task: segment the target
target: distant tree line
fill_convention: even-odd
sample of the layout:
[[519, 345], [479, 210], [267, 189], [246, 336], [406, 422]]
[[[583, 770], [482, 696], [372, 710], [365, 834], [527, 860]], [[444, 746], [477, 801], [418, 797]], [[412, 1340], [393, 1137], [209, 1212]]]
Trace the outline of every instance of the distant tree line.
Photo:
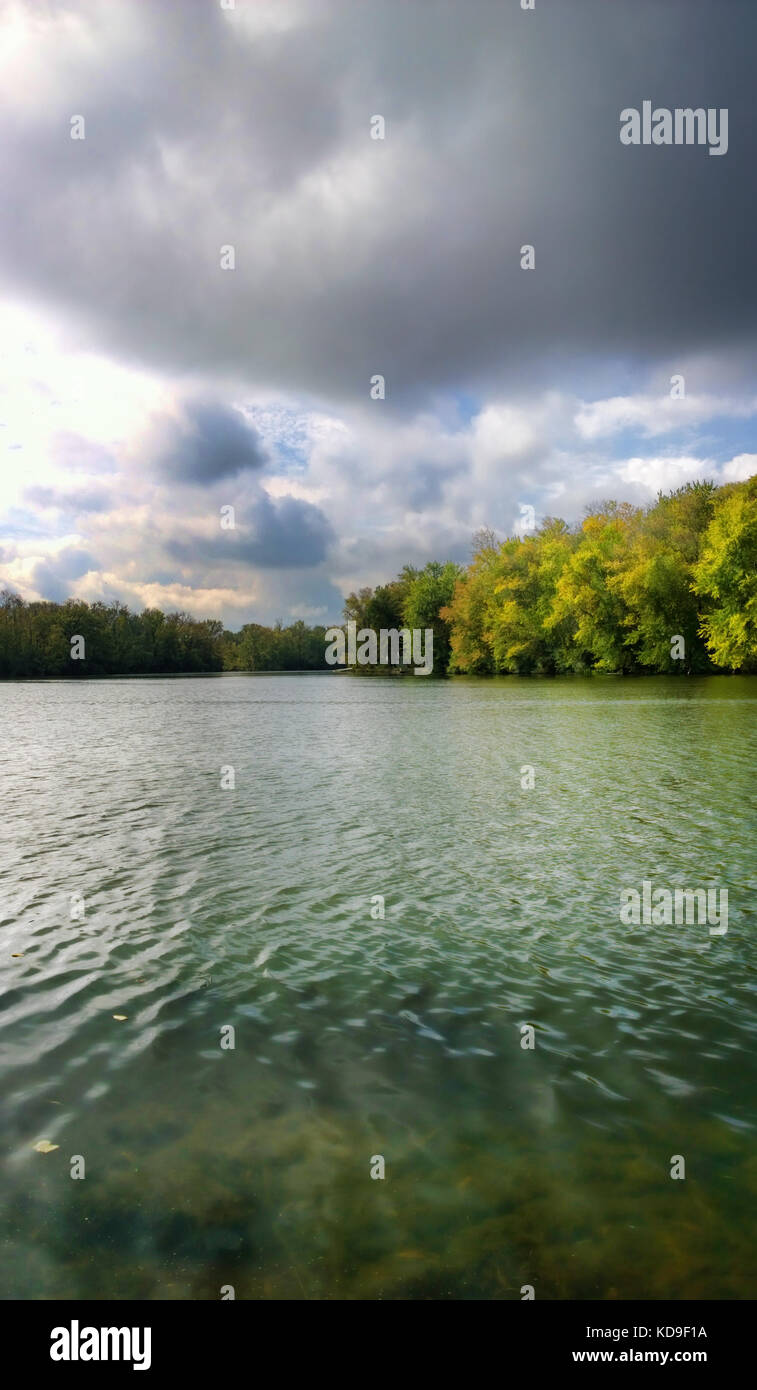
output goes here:
[[278, 622], [272, 628], [254, 623], [247, 624], [237, 633], [224, 630], [221, 641], [223, 669], [249, 671], [330, 670], [325, 661], [326, 640], [324, 626], [309, 627], [300, 619], [287, 626]]
[[137, 615], [119, 601], [87, 603], [73, 598], [61, 603], [42, 601], [27, 602], [9, 590], [0, 591], [0, 677], [80, 677], [114, 675], [191, 673], [249, 670], [327, 669], [325, 661], [325, 628], [309, 628], [302, 620], [285, 627], [278, 623], [271, 628], [249, 623], [238, 632], [226, 631], [218, 619], [197, 620], [185, 613], [147, 609]]
[[[26, 602], [16, 594], [6, 590], [0, 593], [0, 677], [84, 677], [88, 676], [215, 671], [223, 669], [221, 642], [224, 624], [213, 619], [198, 621], [183, 613], [167, 613], [150, 608], [137, 615], [119, 601], [87, 603], [73, 598], [61, 604], [43, 601]], [[83, 638], [83, 660], [71, 654], [81, 644], [72, 644], [72, 637]]]
[[[342, 615], [361, 629], [434, 629], [434, 672], [542, 674], [581, 672], [757, 671], [757, 475], [744, 482], [718, 487], [708, 481], [685, 485], [644, 508], [608, 500], [574, 527], [549, 517], [533, 533], [500, 541], [490, 529], [477, 533], [469, 566], [431, 561], [421, 570], [408, 565], [389, 583], [349, 594]], [[238, 671], [327, 670], [325, 628], [296, 621], [288, 626], [250, 623], [231, 633], [216, 619], [197, 620], [185, 613], [147, 609], [138, 615], [119, 602], [27, 602], [8, 589], [0, 593], [0, 677], [50, 677]], [[84, 660], [74, 657], [74, 636], [83, 640]]]

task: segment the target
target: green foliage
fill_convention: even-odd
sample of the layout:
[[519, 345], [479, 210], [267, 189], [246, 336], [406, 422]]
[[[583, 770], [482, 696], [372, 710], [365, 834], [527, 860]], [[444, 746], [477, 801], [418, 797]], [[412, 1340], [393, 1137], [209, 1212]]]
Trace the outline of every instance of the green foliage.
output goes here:
[[700, 558], [694, 568], [693, 592], [711, 604], [701, 619], [701, 631], [714, 662], [732, 669], [757, 670], [757, 475], [744, 482], [720, 489], [714, 500], [713, 515], [705, 534]]
[[626, 671], [632, 669], [635, 660], [626, 645], [624, 604], [613, 581], [621, 569], [641, 514], [629, 505], [610, 502], [598, 513], [587, 516], [582, 525], [580, 539], [558, 581], [549, 621], [557, 623], [572, 619], [575, 624], [573, 643], [582, 664], [600, 671]]
[[476, 546], [469, 570], [458, 575], [450, 602], [441, 609], [441, 616], [448, 624], [450, 635], [450, 669], [473, 674], [492, 674], [496, 669], [492, 643], [491, 610], [499, 550], [492, 534], [483, 537], [481, 543]]
[[[450, 628], [450, 670], [474, 673], [512, 672], [521, 674], [578, 671], [706, 671], [714, 668], [757, 670], [757, 477], [748, 482], [718, 488], [710, 482], [694, 482], [663, 496], [645, 510], [611, 500], [572, 530], [561, 520], [548, 518], [534, 535], [497, 543], [491, 532], [485, 533], [443, 614]], [[670, 642], [679, 635], [685, 639], [685, 661], [673, 659]]]
[[309, 627], [300, 619], [286, 628], [279, 622], [272, 629], [255, 623], [247, 624], [236, 634], [228, 632], [223, 633], [223, 657], [224, 669], [254, 671], [315, 670], [328, 669], [325, 660], [325, 627]]
[[560, 520], [549, 518], [533, 537], [507, 540], [501, 548], [490, 619], [493, 653], [497, 670], [522, 673], [552, 673], [572, 668], [575, 660], [571, 643], [574, 627], [572, 615], [559, 608], [558, 596], [573, 557], [575, 547], [566, 524]]
[[459, 566], [452, 562], [442, 563], [431, 561], [421, 571], [415, 572], [409, 580], [402, 608], [403, 624], [407, 629], [432, 629], [434, 634], [434, 670], [440, 674], [447, 671], [450, 654], [450, 624], [443, 611], [452, 599], [456, 583], [462, 572]]
[[622, 561], [609, 583], [624, 605], [625, 640], [639, 666], [656, 671], [680, 670], [680, 663], [671, 658], [671, 634], [684, 636], [686, 656], [683, 669], [702, 672], [710, 668], [710, 658], [700, 632], [700, 615], [691, 584], [704, 533], [711, 519], [715, 486], [710, 483], [688, 484], [667, 496], [660, 495], [655, 505], [646, 512], [642, 525], [636, 528]]
[[[273, 629], [250, 623], [238, 633], [227, 632], [217, 619], [196, 620], [185, 613], [165, 613], [153, 608], [136, 615], [119, 602], [90, 604], [72, 599], [62, 604], [26, 601], [7, 590], [0, 593], [0, 677], [85, 677], [107, 675], [160, 674], [245, 670], [325, 669], [325, 628], [308, 628], [301, 620], [284, 629], [280, 623]], [[77, 634], [85, 639], [85, 660], [71, 659], [71, 638]]]
[[397, 579], [375, 589], [363, 588], [357, 594], [351, 593], [344, 603], [344, 621], [355, 621], [358, 630], [365, 628], [377, 631], [383, 628], [389, 630], [402, 628], [404, 606], [411, 586], [418, 573], [412, 566], [405, 566]]
[[[434, 673], [446, 673], [450, 655], [450, 625], [444, 612], [452, 597], [456, 583], [463, 573], [460, 567], [452, 562], [430, 561], [421, 571], [407, 564], [396, 579], [374, 589], [367, 587], [349, 595], [344, 604], [344, 621], [356, 623], [358, 637], [363, 628], [378, 633], [382, 630], [432, 629], [434, 634]], [[368, 667], [359, 669], [363, 675], [369, 673]]]

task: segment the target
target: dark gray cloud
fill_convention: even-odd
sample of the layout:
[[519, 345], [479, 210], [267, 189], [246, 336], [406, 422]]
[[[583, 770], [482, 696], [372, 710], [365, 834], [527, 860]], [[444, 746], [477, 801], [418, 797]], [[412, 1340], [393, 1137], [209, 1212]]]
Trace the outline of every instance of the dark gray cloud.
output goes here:
[[266, 460], [257, 432], [237, 410], [209, 401], [190, 401], [184, 407], [181, 419], [159, 424], [157, 434], [159, 440], [157, 456], [146, 462], [171, 481], [195, 484], [209, 484], [235, 477], [245, 470], [259, 470]]
[[235, 515], [235, 528], [221, 531], [211, 537], [175, 538], [166, 543], [166, 551], [182, 564], [191, 565], [194, 576], [200, 576], [205, 584], [219, 583], [234, 565], [251, 565], [263, 568], [305, 568], [321, 564], [334, 538], [331, 525], [321, 509], [309, 502], [290, 497], [274, 499], [263, 493]]
[[[101, 346], [142, 364], [360, 400], [376, 371], [387, 376], [387, 408], [465, 384], [469, 389], [541, 388], [558, 374], [575, 378], [589, 359], [655, 360], [738, 349], [745, 367], [754, 360], [754, 241], [757, 135], [752, 96], [757, 10], [752, 0], [615, 0], [538, 0], [535, 12], [523, 12], [515, 0], [310, 0], [304, 5], [238, 3], [233, 13], [208, 0], [133, 0], [129, 25], [113, 25], [99, 0], [71, 0], [95, 38], [91, 47], [62, 34], [50, 54], [51, 83], [5, 117], [0, 179], [14, 193], [0, 231], [0, 274], [7, 285], [67, 307]], [[622, 147], [619, 112], [648, 98], [658, 105], [729, 108], [729, 153], [711, 158], [705, 147]], [[87, 119], [87, 140], [70, 141], [67, 122], [75, 112]], [[387, 118], [386, 140], [369, 140], [369, 118], [378, 112]], [[536, 246], [536, 271], [521, 271], [518, 251], [525, 242]], [[219, 269], [222, 244], [235, 244], [236, 270]], [[254, 17], [278, 10], [285, 18], [268, 28]], [[203, 464], [196, 454], [185, 466], [200, 482]]]
[[308, 567], [316, 565], [324, 559], [333, 537], [331, 525], [322, 510], [311, 503], [292, 497], [273, 499], [263, 494], [255, 505], [251, 521], [251, 533], [242, 539], [242, 553], [248, 563], [265, 567]]

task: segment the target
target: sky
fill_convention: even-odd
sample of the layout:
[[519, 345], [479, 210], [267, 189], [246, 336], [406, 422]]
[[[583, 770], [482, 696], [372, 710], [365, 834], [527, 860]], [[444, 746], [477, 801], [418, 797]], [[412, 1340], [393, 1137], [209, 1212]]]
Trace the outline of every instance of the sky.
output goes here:
[[[103, 599], [243, 622], [338, 621], [349, 591], [389, 580], [405, 563], [469, 559], [473, 532], [486, 525], [503, 537], [552, 515], [574, 522], [609, 497], [642, 505], [689, 480], [735, 481], [757, 472], [757, 329], [755, 295], [757, 125], [752, 108], [757, 6], [746, 0], [533, 0], [364, 0], [0, 0], [0, 584], [30, 599]], [[623, 144], [620, 113], [650, 100], [653, 107], [728, 110], [728, 146]], [[524, 246], [533, 246], [533, 270], [522, 266]]]

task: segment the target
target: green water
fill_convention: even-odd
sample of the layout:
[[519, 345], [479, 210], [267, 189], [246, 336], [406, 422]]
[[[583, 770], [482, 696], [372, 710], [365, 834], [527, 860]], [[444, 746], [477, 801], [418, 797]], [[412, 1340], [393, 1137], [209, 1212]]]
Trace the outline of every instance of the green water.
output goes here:
[[[755, 719], [757, 678], [438, 681], [325, 675], [2, 684], [1, 691], [0, 1089], [2, 1116], [1, 1297], [215, 1299], [231, 1284], [238, 1299], [518, 1298], [529, 1283], [539, 1298], [755, 1298], [755, 1139]], [[728, 887], [728, 934], [711, 937], [707, 924], [632, 928], [619, 923], [620, 888]], [[685, 1157], [686, 1180], [670, 1179], [672, 1155]], [[71, 919], [71, 894], [83, 895], [84, 919]], [[384, 1156], [385, 1179], [371, 1179], [372, 1156]], [[71, 1179], [72, 1156], [84, 1157], [85, 1179]], [[234, 767], [235, 788], [220, 789], [222, 767]], [[373, 895], [385, 898], [385, 919], [371, 918]], [[523, 765], [534, 766], [535, 787], [521, 789]], [[226, 1026], [235, 1028], [234, 1050], [219, 1046]], [[60, 1147], [44, 1155], [33, 1148], [42, 1137]]]

